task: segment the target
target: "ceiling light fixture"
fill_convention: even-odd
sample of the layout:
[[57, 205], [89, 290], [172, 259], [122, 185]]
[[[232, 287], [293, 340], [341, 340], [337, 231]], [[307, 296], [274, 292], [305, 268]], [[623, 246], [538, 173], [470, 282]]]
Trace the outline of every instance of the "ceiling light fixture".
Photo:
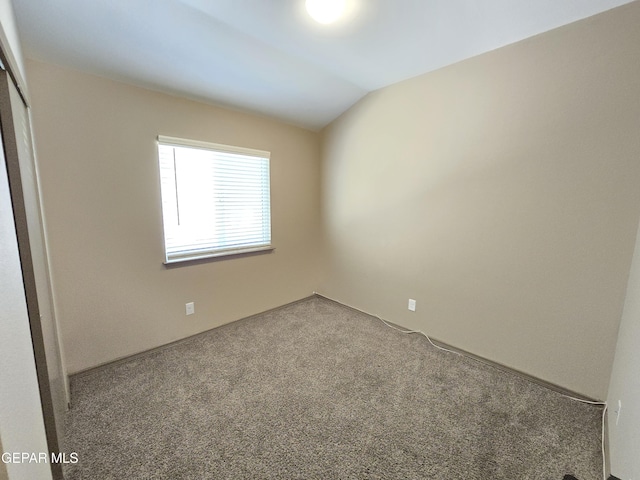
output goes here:
[[324, 24], [328, 24], [336, 21], [343, 15], [345, 8], [345, 0], [306, 0], [306, 7], [307, 11], [312, 18], [318, 22]]

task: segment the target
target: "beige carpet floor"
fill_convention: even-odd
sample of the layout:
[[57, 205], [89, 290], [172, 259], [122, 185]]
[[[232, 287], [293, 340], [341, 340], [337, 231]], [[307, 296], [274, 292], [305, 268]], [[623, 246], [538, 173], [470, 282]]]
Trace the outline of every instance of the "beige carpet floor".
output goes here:
[[422, 336], [401, 334], [369, 316], [322, 298], [313, 298], [227, 325], [151, 353], [72, 377], [72, 407], [66, 419], [65, 451], [78, 453], [79, 463], [65, 467], [68, 480], [93, 479], [476, 479], [561, 480], [566, 473], [583, 480], [601, 479], [600, 426], [602, 408], [574, 402], [551, 390], [479, 362], [435, 349]]

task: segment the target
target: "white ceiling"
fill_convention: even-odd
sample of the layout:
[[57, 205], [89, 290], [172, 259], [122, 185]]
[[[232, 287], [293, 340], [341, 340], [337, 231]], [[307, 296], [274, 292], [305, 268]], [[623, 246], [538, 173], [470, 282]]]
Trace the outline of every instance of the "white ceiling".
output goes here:
[[312, 129], [322, 128], [370, 91], [448, 65], [615, 7], [632, 0], [349, 0], [349, 14], [337, 24], [325, 26], [313, 22], [306, 14], [302, 0], [13, 0], [25, 56], [191, 98], [261, 113]]

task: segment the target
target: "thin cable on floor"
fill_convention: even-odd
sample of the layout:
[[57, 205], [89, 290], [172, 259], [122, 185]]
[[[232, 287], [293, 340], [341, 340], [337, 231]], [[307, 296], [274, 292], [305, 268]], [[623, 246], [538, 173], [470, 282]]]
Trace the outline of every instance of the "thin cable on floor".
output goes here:
[[[602, 414], [601, 444], [603, 476], [603, 480], [607, 480], [606, 473], [605, 437], [605, 421], [607, 409], [608, 407], [607, 402], [586, 400], [575, 397], [560, 392], [556, 392], [571, 400], [587, 404], [604, 406]], [[404, 334], [419, 334], [425, 337], [431, 345], [438, 349], [464, 357], [462, 353], [445, 348], [435, 344], [426, 333], [420, 330], [406, 330], [393, 325], [376, 315], [371, 315], [378, 319], [387, 326]]]
[[404, 334], [419, 334], [424, 336], [432, 346], [438, 349], [461, 356], [463, 355], [458, 352], [445, 348], [436, 344], [431, 340], [429, 336], [420, 330], [407, 330], [397, 327], [394, 325], [389, 323], [377, 315], [372, 315], [378, 319], [382, 322], [387, 326]]
[[[572, 400], [587, 404], [594, 405], [604, 406], [602, 414], [601, 446], [602, 458], [602, 468], [603, 480], [607, 480], [606, 471], [605, 435], [605, 422], [608, 405], [606, 401], [594, 401], [577, 398], [560, 392], [556, 392], [565, 397]], [[445, 348], [434, 343], [427, 334], [420, 330], [410, 330], [398, 327], [384, 320], [380, 316], [363, 311], [354, 307], [349, 306], [349, 307], [362, 313], [373, 317], [379, 320], [386, 325], [386, 326], [404, 334], [419, 334], [425, 337], [432, 346], [440, 350], [457, 355], [457, 356], [466, 357], [463, 353]], [[335, 302], [342, 304], [342, 303], [325, 296], [316, 292], [313, 292], [314, 294]]]

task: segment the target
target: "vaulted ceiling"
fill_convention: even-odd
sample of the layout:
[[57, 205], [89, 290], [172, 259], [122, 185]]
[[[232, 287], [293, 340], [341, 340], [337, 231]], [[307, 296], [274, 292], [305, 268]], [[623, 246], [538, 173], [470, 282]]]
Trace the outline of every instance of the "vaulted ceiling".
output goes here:
[[318, 129], [329, 123], [370, 91], [419, 75], [630, 2], [626, 0], [348, 0], [347, 15], [336, 24], [322, 25], [314, 22], [306, 13], [303, 0], [13, 0], [25, 56], [142, 86], [207, 102], [230, 106], [275, 117], [307, 128]]

